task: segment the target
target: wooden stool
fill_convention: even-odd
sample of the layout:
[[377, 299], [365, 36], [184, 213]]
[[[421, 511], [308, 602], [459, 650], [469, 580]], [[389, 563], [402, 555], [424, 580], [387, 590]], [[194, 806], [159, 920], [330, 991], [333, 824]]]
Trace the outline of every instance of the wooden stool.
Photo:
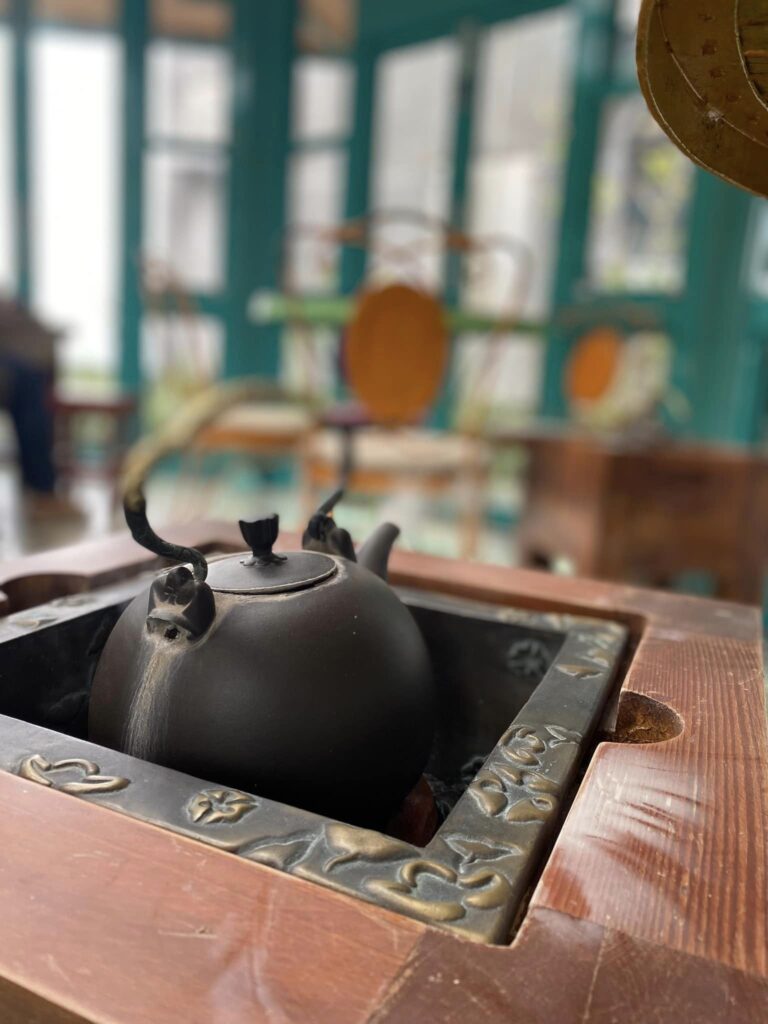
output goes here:
[[307, 437], [302, 456], [304, 503], [312, 508], [317, 490], [334, 488], [342, 476], [347, 444], [351, 445], [352, 467], [346, 479], [350, 492], [387, 496], [401, 489], [432, 496], [458, 491], [460, 557], [469, 558], [476, 554], [484, 512], [483, 498], [487, 485], [491, 450], [484, 441], [456, 434], [417, 428], [400, 427], [393, 429], [371, 425], [355, 429], [347, 439], [342, 431], [330, 427], [316, 431]]
[[206, 457], [215, 454], [239, 454], [262, 463], [288, 458], [298, 459], [308, 434], [313, 425], [313, 417], [304, 404], [278, 400], [242, 404], [228, 410], [203, 431], [183, 453], [180, 476], [181, 481], [174, 507], [179, 517], [195, 510], [201, 496], [209, 491], [201, 470]]
[[[66, 486], [79, 476], [95, 475], [108, 481], [112, 489], [116, 488], [123, 458], [130, 444], [137, 407], [136, 396], [127, 393], [99, 396], [79, 395], [60, 392], [54, 394], [53, 405], [55, 424], [55, 460], [59, 476]], [[103, 457], [95, 463], [82, 458], [76, 435], [78, 427], [85, 419], [100, 419], [107, 426], [103, 445]]]

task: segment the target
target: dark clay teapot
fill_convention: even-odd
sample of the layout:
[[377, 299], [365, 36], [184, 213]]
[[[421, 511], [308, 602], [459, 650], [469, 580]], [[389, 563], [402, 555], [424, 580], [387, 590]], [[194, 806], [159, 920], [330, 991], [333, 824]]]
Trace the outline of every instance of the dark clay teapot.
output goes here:
[[161, 541], [148, 525], [142, 488], [135, 486], [125, 499], [126, 517], [135, 538], [151, 550], [184, 563], [161, 574], [125, 611], [108, 639], [95, 674], [90, 702], [89, 733], [92, 741], [207, 779], [357, 824], [379, 827], [396, 811], [425, 768], [432, 740], [434, 715], [430, 660], [416, 622], [386, 581], [387, 557], [399, 530], [385, 523], [356, 554], [348, 533], [335, 524], [330, 514], [339, 492], [313, 516], [303, 537], [303, 551], [275, 554], [272, 549], [278, 534], [277, 515], [239, 524], [251, 552], [207, 561], [200, 552]]

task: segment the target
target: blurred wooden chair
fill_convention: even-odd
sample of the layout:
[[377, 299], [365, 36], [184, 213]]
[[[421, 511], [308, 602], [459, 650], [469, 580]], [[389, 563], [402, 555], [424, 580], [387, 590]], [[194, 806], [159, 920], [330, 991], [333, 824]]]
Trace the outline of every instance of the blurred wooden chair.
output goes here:
[[259, 401], [246, 401], [226, 411], [183, 449], [179, 470], [179, 483], [173, 503], [174, 519], [179, 520], [203, 513], [210, 508], [212, 497], [219, 484], [220, 475], [206, 473], [206, 465], [215, 456], [240, 456], [263, 471], [287, 460], [297, 465], [308, 436], [313, 429], [314, 419], [303, 398], [264, 381], [271, 395]]
[[[489, 404], [485, 393], [499, 356], [499, 341], [513, 331], [531, 282], [532, 255], [526, 246], [507, 236], [473, 237], [438, 219], [410, 210], [383, 210], [331, 227], [295, 226], [287, 235], [284, 248], [284, 290], [288, 298], [302, 296], [291, 276], [295, 267], [307, 269], [306, 244], [314, 239], [325, 247], [326, 270], [335, 263], [342, 248], [366, 250], [369, 261], [359, 261], [363, 272], [351, 320], [347, 323], [342, 344], [342, 370], [355, 404], [329, 408], [303, 450], [302, 471], [305, 505], [312, 506], [317, 489], [344, 484], [352, 492], [380, 495], [406, 490], [432, 496], [454, 493], [458, 500], [459, 553], [465, 558], [475, 555], [484, 517], [491, 451], [483, 435]], [[461, 397], [453, 431], [432, 430], [424, 422], [446, 379], [450, 354], [449, 331], [478, 331], [488, 336], [485, 355]], [[473, 320], [464, 310], [449, 311], [435, 294], [443, 265], [451, 282], [475, 285], [484, 260], [501, 258], [504, 265], [503, 313], [484, 316], [485, 326], [457, 327], [459, 320]], [[299, 259], [290, 259], [291, 244], [297, 245]]]
[[[52, 398], [54, 417], [54, 456], [58, 477], [67, 489], [77, 480], [87, 477], [96, 478], [106, 481], [112, 493], [112, 505], [117, 508], [118, 482], [124, 457], [133, 439], [137, 408], [136, 396], [127, 393], [93, 394], [55, 390]], [[99, 453], [94, 458], [94, 449]]]
[[482, 439], [426, 428], [421, 422], [440, 391], [449, 358], [449, 342], [440, 301], [423, 291], [403, 283], [365, 289], [359, 297], [344, 339], [343, 360], [347, 382], [360, 405], [336, 407], [327, 412], [318, 429], [309, 435], [302, 450], [303, 499], [307, 509], [314, 506], [316, 492], [340, 485], [353, 494], [386, 495], [406, 491], [429, 495], [453, 494], [458, 500], [458, 526], [461, 558], [475, 556], [483, 518], [489, 465], [489, 450]]
[[[204, 512], [217, 485], [217, 478], [204, 471], [212, 456], [229, 455], [242, 456], [266, 469], [285, 458], [296, 462], [307, 435], [313, 427], [314, 419], [306, 396], [287, 391], [278, 384], [264, 381], [264, 398], [245, 401], [225, 412], [201, 432], [182, 450], [178, 484], [172, 504], [171, 517], [181, 519]], [[154, 362], [161, 367], [163, 386], [176, 387], [171, 404], [174, 408], [208, 389], [216, 376], [214, 363], [198, 328], [200, 313], [193, 299], [166, 268], [155, 262], [146, 261], [144, 267], [144, 297], [148, 311], [162, 317], [171, 317], [180, 329], [168, 332], [163, 351], [154, 353]]]
[[[430, 496], [457, 495], [461, 557], [474, 556], [484, 516], [490, 457], [478, 415], [461, 431], [448, 432], [429, 429], [423, 424], [446, 379], [450, 349], [446, 309], [420, 280], [419, 258], [425, 257], [433, 269], [448, 254], [454, 265], [479, 253], [502, 252], [522, 267], [510, 295], [509, 309], [519, 310], [530, 280], [530, 253], [516, 241], [506, 238], [474, 239], [433, 218], [408, 211], [375, 214], [331, 228], [290, 228], [282, 247], [284, 292], [289, 296], [300, 293], [291, 277], [297, 266], [307, 270], [307, 254], [300, 246], [316, 238], [326, 250], [318, 281], [322, 290], [334, 278], [333, 263], [342, 247], [370, 249], [372, 266], [359, 290], [352, 318], [344, 327], [343, 374], [356, 403], [331, 406], [315, 420], [315, 430], [307, 418], [265, 415], [266, 410], [234, 410], [197, 440], [186, 459], [200, 458], [215, 451], [232, 450], [263, 456], [276, 450], [299, 453], [303, 511], [308, 514], [317, 505], [318, 491], [343, 485], [347, 490], [368, 495], [389, 495], [404, 490]], [[293, 329], [295, 352], [304, 360], [305, 389], [314, 393], [308, 405], [316, 405], [317, 351], [307, 332], [313, 325], [298, 319], [287, 321]], [[514, 329], [515, 313], [496, 318], [490, 339]], [[397, 229], [394, 243], [381, 244], [381, 228], [391, 222]], [[492, 369], [496, 352], [490, 344], [486, 369]], [[291, 259], [291, 246], [299, 245], [299, 259]], [[437, 244], [438, 253], [426, 251]]]

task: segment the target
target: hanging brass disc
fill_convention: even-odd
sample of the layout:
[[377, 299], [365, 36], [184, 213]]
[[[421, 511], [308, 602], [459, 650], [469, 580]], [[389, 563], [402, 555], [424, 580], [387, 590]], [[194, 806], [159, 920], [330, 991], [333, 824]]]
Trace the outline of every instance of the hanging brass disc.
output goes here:
[[639, 80], [652, 115], [680, 149], [698, 164], [731, 182], [763, 196], [768, 196], [768, 19], [765, 0], [644, 0], [639, 20], [637, 52]]
[[413, 422], [423, 415], [438, 395], [448, 359], [448, 339], [441, 305], [433, 296], [403, 284], [394, 284], [365, 291], [359, 298], [354, 316], [348, 328], [344, 348], [346, 374], [350, 387], [376, 422], [398, 424]]

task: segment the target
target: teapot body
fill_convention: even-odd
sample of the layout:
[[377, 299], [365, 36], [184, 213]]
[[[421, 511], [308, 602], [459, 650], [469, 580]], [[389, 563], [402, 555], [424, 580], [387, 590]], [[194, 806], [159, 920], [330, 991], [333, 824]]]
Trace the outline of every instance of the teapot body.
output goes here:
[[[310, 586], [278, 593], [238, 593], [211, 589], [204, 582], [189, 591], [189, 608], [178, 606], [173, 621], [153, 616], [153, 596], [162, 579], [127, 608], [108, 639], [94, 678], [89, 713], [89, 735], [93, 741], [193, 775], [356, 824], [379, 828], [396, 809], [423, 772], [431, 747], [435, 714], [430, 659], [420, 632], [410, 612], [382, 579], [361, 565], [335, 555], [323, 555], [334, 562], [332, 573]], [[202, 632], [185, 628], [188, 619], [194, 623], [201, 601], [211, 622]]]

